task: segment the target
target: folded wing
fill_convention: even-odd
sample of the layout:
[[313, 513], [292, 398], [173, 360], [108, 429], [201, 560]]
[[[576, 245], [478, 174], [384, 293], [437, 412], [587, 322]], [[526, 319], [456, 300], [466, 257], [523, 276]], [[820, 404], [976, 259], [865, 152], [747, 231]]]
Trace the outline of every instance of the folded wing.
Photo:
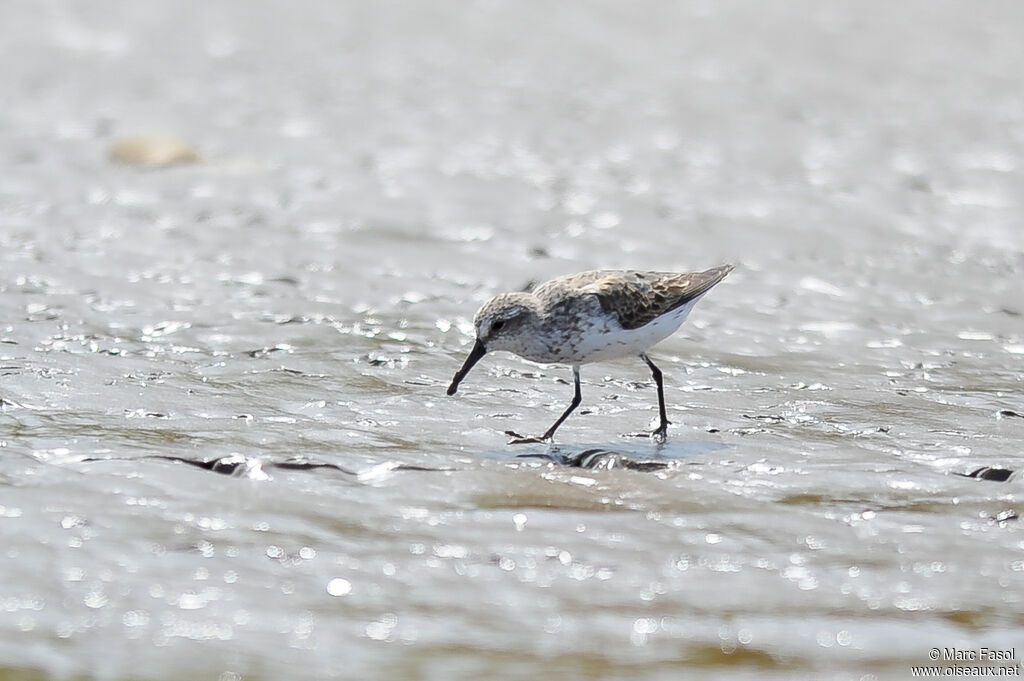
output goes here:
[[625, 271], [621, 272], [601, 272], [601, 276], [586, 286], [584, 290], [596, 296], [605, 311], [615, 315], [624, 329], [635, 329], [644, 326], [657, 318], [702, 296], [723, 279], [734, 267], [730, 265], [724, 265], [701, 272], [686, 273]]

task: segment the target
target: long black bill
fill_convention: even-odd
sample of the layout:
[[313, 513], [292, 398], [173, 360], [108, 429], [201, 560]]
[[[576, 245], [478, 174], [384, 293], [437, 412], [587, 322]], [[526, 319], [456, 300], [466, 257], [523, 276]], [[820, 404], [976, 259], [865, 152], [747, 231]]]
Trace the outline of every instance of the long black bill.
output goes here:
[[469, 355], [460, 369], [454, 376], [452, 382], [447, 390], [447, 395], [451, 396], [456, 393], [459, 385], [473, 367], [487, 352], [483, 343], [477, 339]]

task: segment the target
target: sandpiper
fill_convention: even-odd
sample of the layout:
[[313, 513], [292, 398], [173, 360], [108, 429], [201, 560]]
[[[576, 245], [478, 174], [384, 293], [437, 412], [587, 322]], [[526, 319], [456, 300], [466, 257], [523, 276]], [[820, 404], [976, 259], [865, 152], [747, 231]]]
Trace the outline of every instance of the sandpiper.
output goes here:
[[509, 443], [550, 442], [556, 430], [581, 403], [580, 366], [587, 363], [637, 355], [650, 369], [657, 387], [660, 421], [650, 437], [664, 442], [669, 422], [666, 415], [662, 373], [646, 354], [647, 349], [671, 336], [686, 319], [696, 302], [731, 271], [734, 266], [726, 264], [702, 272], [682, 273], [643, 271], [590, 271], [556, 278], [541, 285], [531, 292], [502, 293], [483, 305], [475, 316], [476, 341], [467, 359], [454, 376], [446, 394], [452, 395], [475, 364], [489, 351], [507, 351], [536, 362], [569, 364], [573, 368], [575, 392], [570, 405], [542, 436], [531, 438], [506, 431], [513, 438]]

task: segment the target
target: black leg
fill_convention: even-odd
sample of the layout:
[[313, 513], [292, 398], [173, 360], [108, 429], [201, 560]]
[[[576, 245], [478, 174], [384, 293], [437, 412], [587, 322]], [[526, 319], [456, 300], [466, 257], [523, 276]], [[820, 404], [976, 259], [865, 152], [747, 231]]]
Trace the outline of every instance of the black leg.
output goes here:
[[554, 434], [559, 427], [566, 419], [580, 404], [582, 400], [581, 393], [580, 376], [579, 367], [573, 366], [574, 378], [574, 395], [572, 401], [568, 407], [550, 428], [540, 438], [525, 438], [520, 436], [512, 431], [506, 431], [506, 433], [514, 438], [509, 441], [509, 444], [514, 444], [544, 442], [550, 442]]
[[640, 357], [647, 365], [651, 371], [657, 387], [657, 392], [659, 403], [659, 407], [660, 423], [658, 428], [650, 435], [656, 439], [662, 441], [666, 438], [667, 432], [667, 427], [670, 423], [667, 418], [663, 385], [663, 376], [661, 371], [650, 359], [645, 353], [641, 353]]

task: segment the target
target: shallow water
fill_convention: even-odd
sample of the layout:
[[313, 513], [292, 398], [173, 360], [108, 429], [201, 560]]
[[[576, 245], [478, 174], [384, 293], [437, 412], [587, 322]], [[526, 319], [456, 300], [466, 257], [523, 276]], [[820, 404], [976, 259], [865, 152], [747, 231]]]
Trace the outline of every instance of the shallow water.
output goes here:
[[[1018, 517], [1020, 483], [962, 478], [980, 466], [1021, 468], [1024, 236], [1021, 215], [1024, 115], [1020, 5], [755, 3], [481, 3], [448, 7], [411, 3], [305, 3], [299, 15], [273, 3], [109, 3], [102, 12], [82, 5], [15, 3], [3, 24], [0, 207], [0, 678], [646, 678], [907, 678], [933, 648], [1023, 648], [1024, 548]], [[471, 345], [473, 311], [492, 294], [587, 268], [701, 269], [728, 260], [739, 268], [700, 303], [683, 330], [651, 353], [666, 375], [671, 437], [663, 446], [623, 435], [650, 427], [657, 417], [654, 387], [639, 360], [583, 367], [583, 406], [559, 431], [559, 446], [507, 447], [503, 430], [541, 433], [570, 401], [570, 370], [488, 355], [450, 399], [443, 391]], [[148, 170], [107, 160], [116, 138], [168, 130], [197, 144], [203, 163]], [[588, 470], [564, 461], [600, 449], [606, 465]], [[654, 463], [645, 471], [608, 463]]]

